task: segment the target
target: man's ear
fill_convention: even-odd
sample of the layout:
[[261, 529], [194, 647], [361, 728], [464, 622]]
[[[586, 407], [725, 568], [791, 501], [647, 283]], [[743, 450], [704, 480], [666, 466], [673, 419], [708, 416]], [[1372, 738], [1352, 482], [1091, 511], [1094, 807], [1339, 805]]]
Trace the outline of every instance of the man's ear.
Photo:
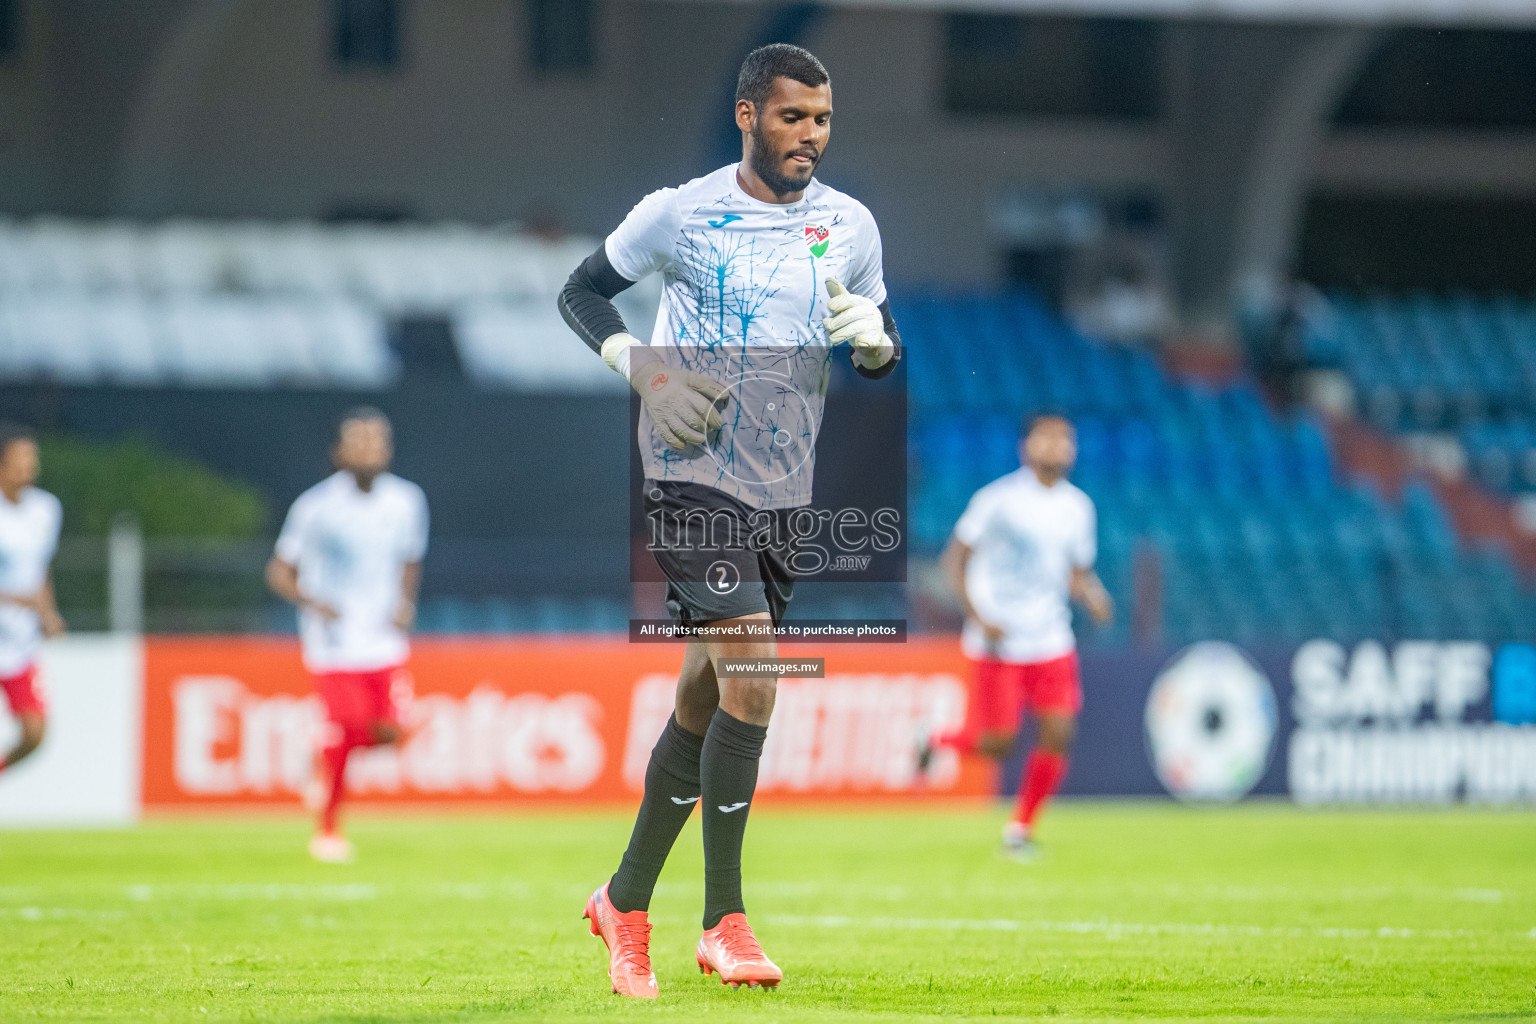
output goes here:
[[756, 113], [754, 104], [750, 100], [742, 99], [737, 101], [735, 109], [737, 127], [743, 132], [751, 132]]

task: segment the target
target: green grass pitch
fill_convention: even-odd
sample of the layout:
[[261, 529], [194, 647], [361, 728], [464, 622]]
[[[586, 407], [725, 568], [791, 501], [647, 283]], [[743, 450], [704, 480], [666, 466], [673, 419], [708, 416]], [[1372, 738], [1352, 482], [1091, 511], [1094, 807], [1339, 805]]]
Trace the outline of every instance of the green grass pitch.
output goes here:
[[1158, 804], [1063, 802], [1051, 808], [1043, 829], [1046, 857], [1027, 867], [996, 858], [1000, 810], [899, 808], [801, 811], [763, 807], [752, 814], [746, 867], [748, 915], [787, 978], [778, 992], [727, 990], [693, 965], [702, 887], [697, 816], [679, 842], [653, 905], [653, 956], [663, 994], [657, 1003], [625, 1002], [607, 992], [604, 951], [579, 918], [586, 894], [610, 872], [628, 834], [628, 813], [354, 817], [358, 864], [320, 867], [305, 859], [306, 824], [299, 817], [157, 821], [125, 832], [0, 832], [0, 1020], [441, 1021], [616, 1018], [805, 1021], [917, 1017], [1440, 1019], [1536, 1017], [1536, 822], [1527, 811], [1307, 812], [1274, 803], [1215, 811]]

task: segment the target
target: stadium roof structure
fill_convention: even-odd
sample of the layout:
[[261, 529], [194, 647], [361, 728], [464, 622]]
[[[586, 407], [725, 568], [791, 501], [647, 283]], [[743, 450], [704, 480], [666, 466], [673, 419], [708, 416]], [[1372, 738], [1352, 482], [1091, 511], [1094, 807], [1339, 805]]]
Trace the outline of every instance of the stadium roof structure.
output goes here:
[[1437, 25], [1536, 26], [1536, 3], [1531, 0], [822, 0], [836, 6], [941, 9], [972, 12], [1019, 13], [1350, 24], [1407, 23]]

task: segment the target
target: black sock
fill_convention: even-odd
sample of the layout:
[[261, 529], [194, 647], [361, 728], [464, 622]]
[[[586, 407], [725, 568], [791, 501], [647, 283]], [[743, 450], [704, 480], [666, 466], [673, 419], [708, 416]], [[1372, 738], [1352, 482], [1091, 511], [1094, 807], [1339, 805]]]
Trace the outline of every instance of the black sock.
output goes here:
[[657, 879], [671, 848], [700, 797], [700, 761], [704, 739], [683, 729], [672, 716], [652, 752], [645, 776], [644, 795], [628, 847], [609, 885], [609, 898], [617, 911], [647, 910]]
[[715, 927], [726, 914], [745, 912], [741, 891], [741, 853], [746, 822], [758, 775], [758, 766], [766, 734], [766, 727], [741, 722], [721, 709], [716, 710], [704, 740], [700, 767], [702, 780], [703, 834], [705, 857], [705, 909], [703, 925], [706, 930]]

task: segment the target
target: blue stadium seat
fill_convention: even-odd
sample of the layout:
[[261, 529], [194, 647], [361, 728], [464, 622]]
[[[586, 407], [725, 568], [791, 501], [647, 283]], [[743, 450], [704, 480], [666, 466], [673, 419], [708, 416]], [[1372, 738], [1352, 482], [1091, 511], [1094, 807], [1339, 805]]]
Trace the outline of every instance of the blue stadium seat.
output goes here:
[[[1411, 484], [1398, 500], [1386, 500], [1369, 486], [1341, 480], [1326, 432], [1310, 416], [1281, 417], [1270, 409], [1251, 380], [1215, 389], [1173, 381], [1148, 354], [1095, 343], [1061, 323], [1033, 295], [893, 298], [911, 345], [914, 401], [912, 518], [916, 550], [936, 553], [975, 488], [1017, 466], [1015, 415], [1046, 405], [1076, 417], [1079, 442], [1078, 481], [1100, 506], [1100, 573], [1127, 614], [1114, 630], [1090, 633], [1088, 643], [1126, 642], [1137, 549], [1156, 552], [1163, 572], [1161, 636], [1169, 643], [1221, 636], [1253, 644], [1291, 642], [1326, 634], [1347, 642], [1369, 637], [1506, 637], [1530, 623], [1536, 604], [1501, 549], [1464, 550], [1438, 497], [1427, 486]], [[1404, 421], [1441, 425], [1472, 410], [1498, 410], [1536, 385], [1536, 306], [1522, 301], [1334, 296], [1326, 316], [1308, 328], [1308, 355], [1346, 369], [1363, 398]], [[1476, 474], [1536, 485], [1536, 420], [1469, 423], [1460, 434]], [[1024, 373], [990, 367], [982, 353], [1008, 352]], [[952, 345], [962, 314], [977, 345]], [[917, 384], [920, 369], [945, 385]]]

